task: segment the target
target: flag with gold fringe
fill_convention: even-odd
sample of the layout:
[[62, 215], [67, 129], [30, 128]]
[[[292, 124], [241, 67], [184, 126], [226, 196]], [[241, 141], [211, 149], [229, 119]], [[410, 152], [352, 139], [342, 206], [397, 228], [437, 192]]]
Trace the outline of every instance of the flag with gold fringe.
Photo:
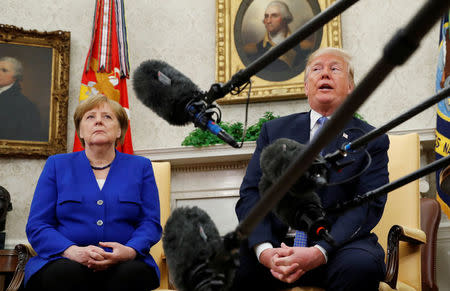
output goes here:
[[[443, 18], [441, 22], [440, 33], [438, 63], [436, 81], [436, 91], [440, 91], [441, 89], [450, 85], [450, 59], [449, 16], [450, 10]], [[447, 156], [450, 152], [450, 98], [448, 97], [439, 102], [437, 107], [436, 140], [435, 150], [437, 159]], [[443, 192], [439, 187], [439, 183], [437, 182], [437, 199], [441, 205], [442, 210], [450, 219], [450, 195]], [[436, 171], [436, 182], [439, 181], [439, 176], [441, 171]]]
[[[127, 87], [126, 79], [129, 78], [129, 67], [127, 37], [125, 19], [124, 5], [123, 0], [97, 0], [96, 3], [92, 37], [88, 54], [85, 63], [81, 84], [79, 102], [99, 93], [103, 94], [122, 105], [130, 118]], [[122, 152], [126, 153], [133, 154], [130, 126], [130, 124], [123, 144], [118, 145], [117, 149]], [[79, 151], [83, 150], [81, 143], [76, 134], [75, 136], [73, 151]]]

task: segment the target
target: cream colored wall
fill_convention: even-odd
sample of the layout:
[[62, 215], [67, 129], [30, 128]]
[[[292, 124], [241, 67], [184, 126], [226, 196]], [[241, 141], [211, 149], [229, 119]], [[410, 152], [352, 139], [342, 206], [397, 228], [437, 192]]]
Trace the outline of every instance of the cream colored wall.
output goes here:
[[[125, 2], [131, 65], [132, 70], [142, 62], [151, 58], [164, 60], [182, 72], [205, 90], [214, 82], [215, 70], [215, 0], [191, 0], [187, 1], [173, 0], [129, 0]], [[42, 31], [63, 30], [71, 32], [69, 117], [73, 114], [78, 98], [80, 79], [91, 35], [95, 0], [39, 0], [0, 0], [2, 10], [1, 23]], [[360, 80], [378, 58], [385, 43], [397, 29], [405, 23], [426, 0], [399, 0], [393, 1], [365, 0], [356, 4], [342, 15], [343, 46], [353, 55], [356, 69], [356, 81]], [[436, 26], [405, 66], [395, 70], [359, 111], [373, 125], [380, 125], [404, 110], [433, 94], [437, 52], [438, 31]], [[16, 242], [25, 240], [24, 228], [34, 189], [45, 161], [8, 158], [0, 158], [0, 184], [11, 193], [14, 210], [7, 215], [7, 246], [13, 246]], [[185, 136], [194, 126], [173, 127], [158, 117], [136, 99], [130, 80], [129, 89], [133, 143], [136, 150], [179, 146]], [[270, 110], [279, 116], [307, 109], [307, 102], [303, 100], [254, 104], [250, 108], [249, 124], [254, 123], [264, 112]], [[435, 127], [435, 111], [430, 109], [398, 129], [428, 129]], [[244, 121], [244, 109], [242, 105], [223, 106], [223, 119], [227, 121]], [[68, 128], [68, 152], [72, 149], [74, 128], [70, 120]]]

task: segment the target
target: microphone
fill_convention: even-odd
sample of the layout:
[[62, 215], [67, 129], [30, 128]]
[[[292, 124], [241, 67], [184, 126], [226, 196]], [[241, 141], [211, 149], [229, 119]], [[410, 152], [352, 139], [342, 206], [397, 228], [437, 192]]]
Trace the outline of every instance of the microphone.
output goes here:
[[199, 208], [195, 207], [180, 207], [175, 209], [167, 220], [164, 230], [162, 241], [170, 275], [177, 289], [183, 291], [190, 291], [194, 290], [203, 291], [217, 291], [228, 290], [232, 283], [234, 277], [234, 273], [239, 263], [238, 252], [230, 252], [235, 247], [223, 242], [216, 227], [207, 213]]
[[[316, 189], [327, 184], [328, 176], [327, 178], [328, 171], [325, 160], [320, 154], [310, 167], [288, 191], [273, 209], [276, 216], [286, 224], [295, 229], [305, 231], [310, 239], [315, 240], [323, 239], [334, 246], [334, 241], [328, 232], [330, 226], [328, 221], [325, 216], [325, 212], [322, 207], [320, 198], [315, 192]], [[293, 159], [305, 150], [306, 146], [290, 139], [284, 138], [280, 138], [268, 146], [262, 151], [260, 159], [260, 165], [262, 172], [262, 176], [258, 185], [261, 195], [265, 195], [266, 190], [278, 181], [278, 180], [291, 165]]]
[[239, 148], [237, 142], [214, 121], [213, 115], [218, 116], [218, 122], [220, 122], [220, 112], [214, 110], [219, 110], [216, 105], [208, 104], [203, 100], [205, 94], [188, 78], [180, 72], [163, 61], [153, 60], [149, 60], [142, 63], [135, 71], [133, 77], [133, 87], [139, 100], [171, 125], [183, 126], [191, 122], [197, 127], [209, 131], [233, 147]]

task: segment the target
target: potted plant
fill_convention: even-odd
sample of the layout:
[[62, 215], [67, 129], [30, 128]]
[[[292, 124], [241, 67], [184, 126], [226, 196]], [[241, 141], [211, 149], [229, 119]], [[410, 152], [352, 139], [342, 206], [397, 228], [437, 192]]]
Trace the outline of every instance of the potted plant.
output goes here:
[[[189, 133], [182, 143], [182, 146], [191, 146], [200, 147], [213, 145], [218, 144], [224, 144], [225, 142], [220, 139], [216, 136], [208, 131], [204, 131], [198, 128]], [[262, 125], [266, 122], [277, 118], [280, 116], [276, 116], [271, 112], [265, 112], [262, 118], [259, 119], [257, 123], [252, 125], [248, 127], [243, 141], [254, 141], [258, 138]], [[225, 122], [220, 122], [219, 125], [238, 142], [242, 140], [243, 130], [243, 124], [240, 122], [231, 123]]]

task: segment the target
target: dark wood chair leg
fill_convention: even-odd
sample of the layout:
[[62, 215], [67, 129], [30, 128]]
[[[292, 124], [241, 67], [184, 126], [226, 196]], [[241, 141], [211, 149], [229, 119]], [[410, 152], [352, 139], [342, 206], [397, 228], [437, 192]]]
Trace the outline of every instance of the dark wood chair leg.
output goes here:
[[30, 246], [23, 244], [20, 244], [16, 245], [15, 250], [14, 250], [17, 255], [17, 263], [16, 267], [14, 271], [14, 274], [6, 291], [18, 291], [23, 282], [24, 276], [24, 272], [25, 266], [28, 261], [31, 257], [35, 255], [34, 250], [32, 250], [31, 246]]

